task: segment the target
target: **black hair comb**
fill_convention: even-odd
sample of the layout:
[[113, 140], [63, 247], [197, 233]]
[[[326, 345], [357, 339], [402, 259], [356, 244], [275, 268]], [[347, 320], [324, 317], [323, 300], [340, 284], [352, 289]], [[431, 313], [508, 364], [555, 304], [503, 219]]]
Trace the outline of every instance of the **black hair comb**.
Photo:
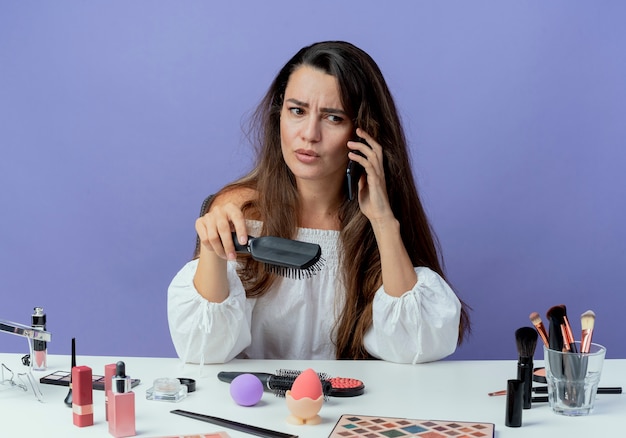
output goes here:
[[249, 253], [254, 260], [264, 263], [265, 269], [269, 272], [285, 277], [296, 279], [301, 279], [308, 278], [320, 271], [325, 260], [321, 257], [321, 247], [317, 244], [282, 238], [272, 236], [256, 237], [248, 236], [248, 243], [242, 246], [238, 241], [235, 233], [233, 231], [232, 236], [236, 252], [241, 253]]

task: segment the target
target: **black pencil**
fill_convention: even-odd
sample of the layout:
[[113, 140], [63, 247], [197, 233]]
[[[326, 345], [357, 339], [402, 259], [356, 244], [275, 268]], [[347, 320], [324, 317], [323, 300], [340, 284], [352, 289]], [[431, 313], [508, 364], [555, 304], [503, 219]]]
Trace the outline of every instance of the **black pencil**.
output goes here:
[[183, 416], [225, 427], [242, 432], [265, 438], [298, 438], [297, 435], [270, 430], [225, 419], [178, 409], [170, 411], [171, 413]]

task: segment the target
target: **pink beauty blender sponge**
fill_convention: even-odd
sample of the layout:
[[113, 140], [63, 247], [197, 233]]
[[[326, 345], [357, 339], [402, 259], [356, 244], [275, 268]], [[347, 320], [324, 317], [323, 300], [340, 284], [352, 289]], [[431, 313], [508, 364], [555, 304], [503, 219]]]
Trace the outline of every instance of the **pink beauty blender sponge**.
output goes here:
[[233, 379], [230, 385], [230, 392], [231, 396], [236, 403], [242, 406], [254, 406], [261, 400], [264, 390], [263, 385], [259, 378], [251, 374], [242, 374]]
[[288, 423], [299, 425], [307, 424], [312, 425], [321, 423], [321, 419], [318, 414], [323, 404], [324, 398], [321, 381], [317, 373], [309, 368], [301, 373], [295, 380], [291, 389], [287, 391], [285, 396], [288, 408], [291, 414], [287, 419]]

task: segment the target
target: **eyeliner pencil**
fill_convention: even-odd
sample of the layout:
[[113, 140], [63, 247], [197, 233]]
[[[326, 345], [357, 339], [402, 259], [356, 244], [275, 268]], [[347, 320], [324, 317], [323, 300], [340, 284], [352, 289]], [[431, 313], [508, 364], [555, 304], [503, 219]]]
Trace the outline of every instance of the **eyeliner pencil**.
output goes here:
[[206, 415], [183, 410], [177, 409], [170, 411], [171, 413], [183, 416], [221, 426], [242, 432], [265, 438], [298, 438], [297, 435], [275, 431], [263, 428], [216, 417]]

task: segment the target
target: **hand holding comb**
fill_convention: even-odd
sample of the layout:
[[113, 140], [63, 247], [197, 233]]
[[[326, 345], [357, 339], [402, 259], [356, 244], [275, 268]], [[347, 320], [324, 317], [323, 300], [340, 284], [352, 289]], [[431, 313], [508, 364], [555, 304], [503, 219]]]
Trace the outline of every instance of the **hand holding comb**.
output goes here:
[[247, 244], [243, 245], [239, 243], [236, 235], [233, 231], [232, 235], [236, 253], [249, 253], [254, 260], [264, 263], [265, 269], [269, 272], [285, 277], [296, 279], [308, 278], [320, 271], [324, 261], [321, 255], [321, 247], [316, 244], [272, 236], [256, 237], [248, 236], [248, 240]]

